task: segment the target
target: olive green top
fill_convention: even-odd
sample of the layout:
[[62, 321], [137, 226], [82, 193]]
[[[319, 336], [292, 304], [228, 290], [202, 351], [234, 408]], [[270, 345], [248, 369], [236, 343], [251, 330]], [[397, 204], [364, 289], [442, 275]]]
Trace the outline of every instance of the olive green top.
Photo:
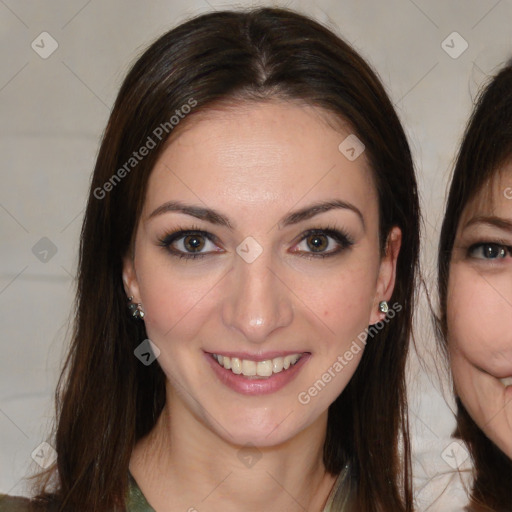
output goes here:
[[[129, 480], [129, 486], [127, 494], [126, 508], [126, 512], [156, 512], [149, 504], [131, 473], [129, 472], [128, 476]], [[343, 507], [337, 512], [349, 512], [349, 501], [351, 492], [349, 492], [350, 482], [348, 476], [348, 470], [346, 467], [339, 476], [329, 497], [323, 512], [334, 512], [331, 507], [336, 494], [344, 495]], [[0, 512], [30, 512], [30, 499], [22, 497], [14, 497], [3, 494], [0, 494]]]

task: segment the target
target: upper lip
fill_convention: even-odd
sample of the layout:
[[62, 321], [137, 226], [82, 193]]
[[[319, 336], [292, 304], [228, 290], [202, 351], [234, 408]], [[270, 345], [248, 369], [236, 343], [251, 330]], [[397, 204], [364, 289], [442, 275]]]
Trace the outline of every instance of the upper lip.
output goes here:
[[215, 354], [225, 356], [225, 357], [242, 359], [255, 361], [257, 362], [262, 361], [269, 360], [280, 357], [285, 357], [289, 355], [293, 355], [297, 354], [301, 355], [309, 354], [309, 352], [302, 351], [298, 350], [299, 351], [274, 351], [262, 353], [257, 353], [255, 354], [247, 352], [216, 351], [212, 352], [205, 352], [211, 354]]

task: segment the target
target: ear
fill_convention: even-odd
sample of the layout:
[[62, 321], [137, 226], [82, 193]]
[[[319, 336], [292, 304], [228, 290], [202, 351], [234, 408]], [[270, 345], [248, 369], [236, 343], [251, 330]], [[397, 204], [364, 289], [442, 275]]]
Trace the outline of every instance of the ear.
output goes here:
[[376, 293], [373, 304], [370, 321], [370, 325], [376, 323], [384, 319], [386, 314], [379, 311], [379, 303], [384, 300], [390, 301], [394, 289], [396, 278], [396, 266], [399, 252], [401, 247], [402, 235], [400, 228], [395, 226], [391, 230], [388, 235], [386, 243], [385, 253], [381, 260], [378, 278], [377, 279]]
[[132, 302], [136, 303], [140, 303], [140, 294], [134, 263], [134, 259], [133, 255], [130, 250], [123, 258], [123, 265], [122, 276], [124, 288], [127, 298], [133, 297]]

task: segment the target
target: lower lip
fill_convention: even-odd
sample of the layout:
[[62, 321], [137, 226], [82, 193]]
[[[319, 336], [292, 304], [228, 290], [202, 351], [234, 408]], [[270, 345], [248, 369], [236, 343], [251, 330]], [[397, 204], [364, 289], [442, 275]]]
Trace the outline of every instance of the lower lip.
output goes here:
[[273, 393], [281, 389], [294, 379], [298, 374], [303, 366], [309, 358], [310, 354], [303, 354], [297, 363], [285, 370], [268, 377], [259, 379], [246, 377], [241, 374], [234, 374], [231, 370], [227, 370], [216, 361], [211, 354], [205, 353], [206, 359], [221, 382], [236, 392], [247, 395], [261, 395]]

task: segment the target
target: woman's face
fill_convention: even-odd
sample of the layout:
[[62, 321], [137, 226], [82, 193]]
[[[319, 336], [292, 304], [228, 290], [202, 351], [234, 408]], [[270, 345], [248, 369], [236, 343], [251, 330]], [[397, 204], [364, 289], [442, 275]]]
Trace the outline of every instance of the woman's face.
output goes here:
[[450, 268], [447, 301], [447, 317], [449, 349], [456, 391], [473, 419], [491, 440], [512, 459], [512, 187], [512, 165], [508, 165], [463, 211], [456, 235]]
[[151, 174], [143, 211], [136, 233], [133, 257], [126, 257], [123, 275], [127, 294], [142, 304], [148, 337], [161, 351], [157, 360], [168, 378], [168, 405], [175, 422], [186, 415], [228, 441], [238, 444], [273, 445], [288, 439], [313, 424], [325, 426], [327, 408], [346, 386], [362, 357], [364, 345], [357, 337], [371, 324], [385, 317], [378, 310], [379, 301], [391, 298], [400, 237], [398, 228], [393, 229], [386, 258], [381, 259], [379, 250], [377, 194], [364, 152], [354, 160], [349, 147], [349, 160], [337, 147], [350, 133], [333, 130], [314, 108], [270, 101], [200, 114], [174, 139], [160, 157]]

